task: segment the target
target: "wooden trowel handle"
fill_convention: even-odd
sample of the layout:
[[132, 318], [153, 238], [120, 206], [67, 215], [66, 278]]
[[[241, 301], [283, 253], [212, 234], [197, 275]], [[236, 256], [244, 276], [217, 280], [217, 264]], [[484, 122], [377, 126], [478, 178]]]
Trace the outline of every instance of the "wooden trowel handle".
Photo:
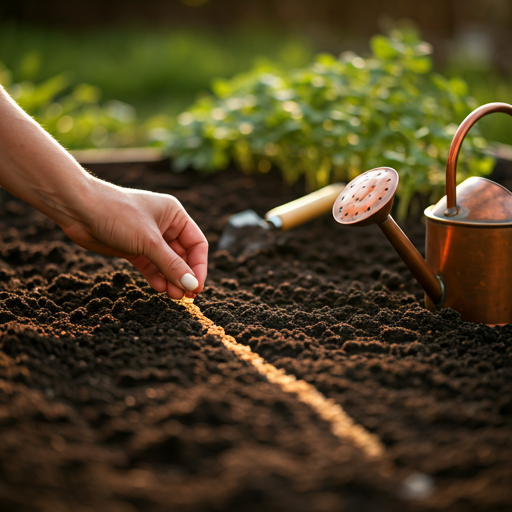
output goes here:
[[313, 219], [331, 211], [335, 200], [344, 188], [346, 184], [342, 183], [334, 183], [305, 196], [273, 209], [266, 213], [265, 219], [273, 223], [282, 230], [287, 230], [303, 224]]

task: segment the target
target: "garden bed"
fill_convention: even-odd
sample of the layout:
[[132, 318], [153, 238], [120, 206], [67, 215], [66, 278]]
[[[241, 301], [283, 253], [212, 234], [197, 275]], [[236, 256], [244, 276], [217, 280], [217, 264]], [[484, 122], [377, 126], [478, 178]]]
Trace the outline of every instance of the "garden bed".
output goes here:
[[[262, 248], [237, 256], [214, 248], [229, 215], [250, 207], [260, 214], [305, 192], [300, 184], [287, 188], [275, 174], [246, 176], [230, 171], [208, 176], [193, 173], [173, 174], [138, 164], [96, 165], [93, 172], [118, 184], [175, 194], [208, 237], [211, 246], [208, 285], [195, 302], [204, 315], [273, 366], [307, 382], [340, 407], [358, 425], [378, 438], [384, 450], [372, 458], [348, 436], [341, 435], [300, 397], [267, 380], [249, 360], [242, 360], [183, 306], [153, 292], [126, 261], [91, 254], [69, 243], [50, 220], [2, 191], [0, 202], [0, 508], [4, 511], [269, 511], [503, 511], [512, 509], [512, 325], [492, 328], [464, 322], [449, 308], [433, 314], [423, 308], [423, 292], [377, 228], [344, 229], [328, 216], [286, 233], [267, 233]], [[413, 224], [402, 227], [423, 252], [424, 226]]]

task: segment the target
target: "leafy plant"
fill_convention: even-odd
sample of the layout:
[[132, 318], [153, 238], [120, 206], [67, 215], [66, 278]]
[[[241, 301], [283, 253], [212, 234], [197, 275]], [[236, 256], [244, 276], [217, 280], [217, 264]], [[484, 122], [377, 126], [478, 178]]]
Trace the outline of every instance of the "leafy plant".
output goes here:
[[[226, 167], [232, 159], [245, 172], [266, 172], [275, 164], [287, 181], [292, 182], [304, 175], [310, 189], [316, 188], [335, 180], [350, 179], [368, 169], [380, 166], [396, 167], [401, 177], [399, 192], [400, 199], [398, 217], [405, 218], [412, 197], [416, 192], [439, 197], [444, 185], [445, 164], [450, 143], [459, 122], [477, 105], [469, 98], [466, 83], [456, 78], [450, 80], [432, 72], [431, 45], [420, 40], [416, 32], [394, 30], [389, 37], [378, 35], [371, 39], [372, 56], [365, 59], [351, 52], [343, 53], [339, 59], [327, 54], [319, 55], [310, 66], [292, 71], [286, 71], [275, 66], [263, 65], [229, 80], [217, 80], [213, 85], [214, 95], [200, 99], [188, 110], [179, 115], [171, 128], [168, 149], [177, 170], [193, 167], [200, 170], [213, 171]], [[482, 138], [472, 134], [464, 144], [458, 168], [459, 178], [472, 174], [485, 174], [491, 170], [492, 160], [479, 152], [486, 145]]]
[[135, 110], [127, 104], [117, 101], [110, 101], [100, 106], [101, 92], [98, 87], [85, 84], [71, 85], [71, 78], [66, 74], [59, 74], [39, 84], [26, 80], [18, 83], [11, 83], [11, 73], [0, 63], [0, 83], [25, 111], [36, 119], [48, 131], [68, 149], [91, 147], [113, 147], [130, 145], [141, 137], [136, 126]]

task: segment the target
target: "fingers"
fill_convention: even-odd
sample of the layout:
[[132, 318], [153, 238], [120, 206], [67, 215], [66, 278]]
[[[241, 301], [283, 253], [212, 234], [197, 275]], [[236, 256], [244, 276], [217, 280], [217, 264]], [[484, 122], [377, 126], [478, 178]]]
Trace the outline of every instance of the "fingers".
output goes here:
[[153, 289], [159, 293], [166, 292], [168, 296], [174, 299], [179, 300], [185, 295], [192, 298], [197, 294], [189, 292], [186, 292], [181, 288], [168, 281], [160, 272], [157, 267], [144, 256], [140, 256], [130, 261], [136, 269], [140, 271]]
[[[198, 286], [194, 291], [196, 294], [202, 291], [206, 279], [207, 273], [208, 244], [205, 237], [202, 232], [193, 220], [183, 211], [186, 217], [184, 225], [180, 232], [177, 235], [169, 230], [163, 234], [164, 239], [168, 242], [170, 247], [187, 262], [198, 282]], [[171, 239], [174, 234], [176, 239]]]
[[[183, 290], [172, 283], [171, 282], [167, 282], [167, 295], [171, 298], [178, 300], [182, 298], [184, 297], [182, 296], [189, 296], [191, 292], [184, 292]], [[191, 294], [191, 298], [192, 298], [196, 295], [195, 294]]]
[[[170, 240], [167, 244], [163, 236], [163, 254], [159, 257], [156, 251], [147, 251], [147, 256], [139, 256], [135, 258], [127, 258], [142, 274], [153, 288], [160, 293], [166, 291], [171, 298], [180, 299], [184, 294], [188, 297], [192, 298], [202, 291], [206, 277], [207, 267], [206, 263], [208, 248], [206, 241], [191, 248], [190, 253], [183, 247], [179, 240]], [[164, 268], [167, 263], [169, 270], [166, 274], [158, 268]], [[180, 258], [184, 264], [180, 266]]]
[[[182, 257], [181, 257], [167, 244], [161, 235], [155, 235], [149, 239], [144, 250], [144, 255], [148, 260], [154, 264], [159, 271], [169, 283], [173, 285], [172, 287], [167, 286], [167, 291], [171, 290], [173, 298], [180, 298], [187, 291], [191, 292], [198, 288], [199, 284], [192, 270]], [[181, 291], [180, 297], [174, 297], [177, 293], [176, 289]]]
[[181, 244], [179, 240], [173, 240], [169, 242], [169, 246], [173, 249], [175, 253], [182, 257], [192, 270], [199, 283], [198, 289], [194, 290], [195, 294], [200, 293], [203, 289], [207, 274], [208, 244], [205, 239], [198, 244], [192, 247], [187, 251]]
[[149, 285], [156, 291], [160, 293], [167, 291], [167, 281], [163, 275], [160, 272], [156, 266], [143, 256], [140, 256], [136, 258], [129, 260], [134, 266], [138, 270], [139, 270], [144, 277], [148, 282]]
[[201, 292], [203, 289], [207, 274], [207, 266], [208, 248], [208, 244], [205, 242], [195, 246], [191, 248], [188, 254], [188, 263], [193, 271], [196, 278], [198, 282], [198, 287], [194, 291], [196, 294]]

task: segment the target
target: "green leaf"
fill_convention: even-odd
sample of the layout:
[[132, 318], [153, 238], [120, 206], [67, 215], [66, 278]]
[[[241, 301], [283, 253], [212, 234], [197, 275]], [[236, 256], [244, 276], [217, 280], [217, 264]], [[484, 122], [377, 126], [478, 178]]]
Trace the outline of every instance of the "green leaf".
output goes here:
[[408, 69], [416, 73], [420, 74], [424, 74], [429, 72], [432, 68], [432, 62], [430, 58], [426, 57], [419, 57], [421, 58], [416, 58], [410, 61], [408, 65]]
[[468, 87], [465, 81], [459, 78], [453, 78], [449, 80], [449, 86], [452, 92], [461, 97], [466, 96], [468, 93]]
[[373, 53], [376, 58], [384, 60], [389, 60], [393, 59], [399, 55], [399, 53], [394, 47], [391, 43], [390, 39], [384, 36], [380, 35], [376, 35], [371, 38], [370, 42], [370, 46]]

